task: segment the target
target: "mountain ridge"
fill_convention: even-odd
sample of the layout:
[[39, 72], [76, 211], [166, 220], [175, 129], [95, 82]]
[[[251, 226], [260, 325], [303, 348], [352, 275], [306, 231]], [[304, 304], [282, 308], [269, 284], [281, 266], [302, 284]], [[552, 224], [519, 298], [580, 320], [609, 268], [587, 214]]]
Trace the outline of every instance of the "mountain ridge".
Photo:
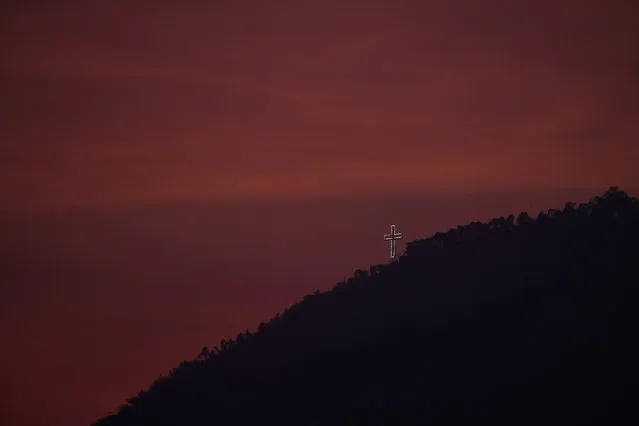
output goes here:
[[[562, 210], [550, 209], [533, 220], [526, 213], [461, 226], [425, 239], [411, 241], [398, 261], [356, 270], [354, 276], [337, 284], [331, 291], [312, 293], [259, 326], [256, 333], [244, 332], [210, 350], [205, 347], [197, 358], [185, 362], [123, 405], [118, 413], [98, 420], [95, 425], [138, 425], [199, 424], [223, 420], [215, 414], [241, 425], [269, 421], [284, 424], [421, 424], [428, 420], [442, 424], [488, 424], [535, 423], [553, 413], [565, 420], [567, 406], [559, 403], [564, 395], [573, 395], [578, 402], [592, 399], [578, 384], [585, 385], [577, 367], [591, 367], [593, 381], [621, 380], [622, 374], [607, 379], [605, 371], [625, 370], [625, 363], [607, 368], [605, 361], [629, 354], [616, 327], [626, 330], [631, 309], [627, 294], [637, 275], [638, 200], [613, 187], [601, 196], [578, 206], [568, 202]], [[596, 285], [603, 280], [613, 283], [603, 288]], [[531, 413], [533, 404], [543, 407]], [[597, 420], [596, 414], [582, 419]], [[401, 341], [400, 351], [393, 345]]]

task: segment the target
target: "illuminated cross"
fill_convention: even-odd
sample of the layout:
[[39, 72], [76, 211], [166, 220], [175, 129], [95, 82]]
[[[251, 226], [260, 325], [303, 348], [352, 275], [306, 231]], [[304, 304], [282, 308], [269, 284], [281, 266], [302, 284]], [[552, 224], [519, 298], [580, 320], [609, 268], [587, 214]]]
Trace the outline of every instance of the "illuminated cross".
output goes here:
[[384, 236], [384, 240], [388, 240], [389, 241], [390, 249], [390, 259], [394, 259], [396, 255], [396, 240], [401, 239], [402, 237], [402, 233], [396, 233], [395, 231], [396, 225], [391, 225], [391, 233], [389, 234], [385, 234]]

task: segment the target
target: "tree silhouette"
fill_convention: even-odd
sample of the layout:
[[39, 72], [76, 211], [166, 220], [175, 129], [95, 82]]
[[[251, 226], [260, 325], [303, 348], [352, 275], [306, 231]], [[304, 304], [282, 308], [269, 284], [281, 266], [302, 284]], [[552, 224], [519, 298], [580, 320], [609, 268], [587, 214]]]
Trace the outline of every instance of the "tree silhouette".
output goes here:
[[531, 217], [529, 216], [527, 212], [521, 212], [518, 216], [517, 221], [517, 225], [527, 225], [532, 223], [533, 221]]
[[213, 423], [299, 425], [414, 425], [613, 424], [632, 413], [630, 366], [634, 357], [632, 336], [636, 333], [636, 298], [633, 290], [639, 280], [639, 202], [615, 187], [579, 207], [569, 202], [560, 210], [543, 211], [535, 221], [526, 213], [496, 218], [487, 223], [473, 222], [423, 240], [411, 241], [398, 261], [359, 271], [327, 292], [315, 292], [259, 326], [256, 333], [241, 332], [235, 340], [224, 340], [210, 352], [206, 346], [193, 361], [186, 361], [121, 406], [118, 413], [101, 418], [95, 425], [197, 425]]

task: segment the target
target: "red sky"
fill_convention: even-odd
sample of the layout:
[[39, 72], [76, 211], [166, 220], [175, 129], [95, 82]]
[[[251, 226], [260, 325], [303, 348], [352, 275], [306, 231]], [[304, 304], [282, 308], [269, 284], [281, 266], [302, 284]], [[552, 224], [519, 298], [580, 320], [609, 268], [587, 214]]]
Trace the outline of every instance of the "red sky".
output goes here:
[[0, 252], [0, 336], [9, 349], [0, 356], [0, 385], [9, 395], [0, 406], [0, 423], [24, 426], [87, 424], [202, 347], [259, 322], [315, 288], [327, 289], [356, 268], [385, 261], [385, 246], [376, 246], [391, 220], [412, 239], [468, 221], [521, 211], [562, 206], [564, 201], [584, 201], [614, 184], [626, 189], [639, 188], [639, 12], [635, 0], [437, 1], [422, 0], [316, 1], [7, 1], [0, 8]]
[[68, 1], [14, 2], [2, 12], [2, 137], [0, 196], [12, 207], [99, 203], [180, 198], [375, 193], [379, 191], [516, 188], [630, 185], [639, 182], [639, 168], [633, 167], [633, 154], [637, 155], [639, 80], [637, 9], [633, 1], [345, 1], [327, 1], [236, 1], [196, 2]]

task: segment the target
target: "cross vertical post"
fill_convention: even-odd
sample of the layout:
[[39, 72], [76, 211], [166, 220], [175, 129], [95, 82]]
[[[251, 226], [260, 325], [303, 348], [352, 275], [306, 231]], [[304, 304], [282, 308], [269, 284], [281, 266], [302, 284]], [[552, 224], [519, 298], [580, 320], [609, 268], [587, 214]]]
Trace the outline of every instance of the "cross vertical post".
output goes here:
[[385, 234], [383, 239], [389, 241], [390, 257], [391, 260], [395, 258], [396, 256], [396, 240], [401, 239], [402, 239], [403, 235], [402, 233], [396, 233], [396, 225], [392, 224], [391, 226], [390, 224], [391, 230], [390, 234]]

